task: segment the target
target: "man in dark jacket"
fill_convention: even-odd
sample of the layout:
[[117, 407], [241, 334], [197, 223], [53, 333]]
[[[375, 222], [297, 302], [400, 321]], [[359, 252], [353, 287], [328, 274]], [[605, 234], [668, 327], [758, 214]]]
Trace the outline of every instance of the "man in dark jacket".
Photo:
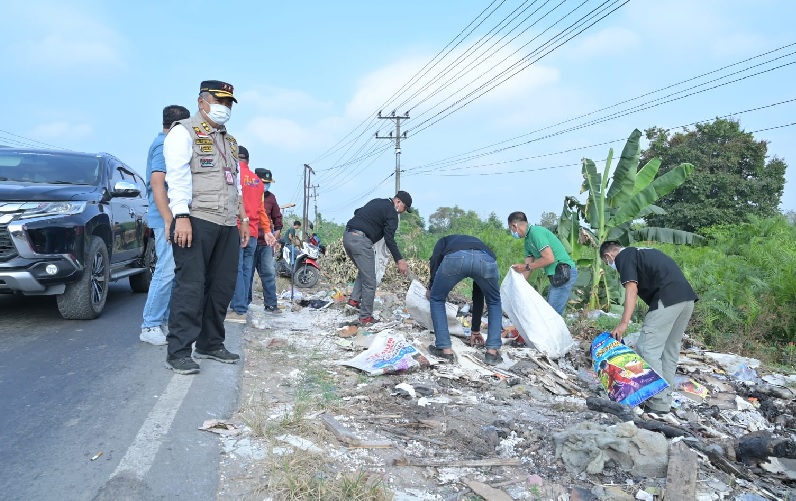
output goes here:
[[473, 303], [472, 337], [480, 337], [481, 320], [485, 300], [488, 311], [488, 334], [486, 342], [485, 364], [498, 365], [503, 361], [498, 349], [502, 346], [501, 332], [502, 328], [502, 309], [499, 286], [499, 273], [494, 252], [478, 238], [467, 235], [451, 235], [441, 238], [436, 244], [430, 259], [430, 281], [427, 296], [430, 302], [430, 312], [435, 335], [435, 344], [427, 347], [432, 355], [450, 360], [455, 358], [452, 350], [445, 304], [449, 293], [458, 282], [468, 277], [473, 279], [472, 299]]
[[664, 414], [671, 410], [671, 393], [683, 335], [692, 314], [697, 296], [682, 272], [673, 259], [657, 249], [628, 247], [624, 249], [617, 241], [605, 241], [600, 248], [600, 255], [606, 265], [618, 271], [620, 280], [626, 291], [624, 310], [619, 323], [610, 333], [616, 340], [621, 340], [635, 310], [638, 296], [650, 307], [644, 319], [637, 345], [637, 353], [671, 386], [645, 402], [645, 408], [652, 412]]
[[[253, 282], [253, 271], [257, 270], [263, 286], [264, 304], [265, 313], [280, 314], [281, 310], [277, 307], [276, 286], [276, 275], [274, 263], [274, 247], [267, 244], [262, 233], [258, 237], [254, 265], [250, 279]], [[279, 242], [282, 226], [282, 213], [274, 194], [270, 190], [271, 184], [275, 182], [271, 171], [263, 168], [257, 168], [254, 173], [263, 181], [265, 188], [263, 199], [265, 214], [270, 220], [275, 239]], [[251, 295], [248, 302], [251, 303]], [[249, 287], [250, 295], [252, 289]]]
[[374, 324], [373, 307], [376, 285], [376, 271], [373, 244], [383, 238], [401, 273], [406, 275], [408, 267], [399, 250], [394, 238], [399, 222], [398, 214], [411, 210], [412, 198], [410, 194], [400, 190], [393, 198], [374, 199], [355, 211], [354, 217], [347, 222], [343, 242], [346, 253], [354, 262], [358, 269], [358, 274], [348, 304], [360, 309], [359, 321], [362, 326]]

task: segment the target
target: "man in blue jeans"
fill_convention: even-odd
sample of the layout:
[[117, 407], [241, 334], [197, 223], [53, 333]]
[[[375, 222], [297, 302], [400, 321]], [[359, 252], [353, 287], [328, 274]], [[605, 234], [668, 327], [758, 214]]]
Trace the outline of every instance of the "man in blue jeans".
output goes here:
[[[274, 246], [266, 244], [263, 225], [260, 226], [253, 268], [249, 282], [253, 281], [253, 271], [257, 271], [262, 282], [264, 302], [264, 312], [271, 314], [282, 314], [277, 304], [276, 287], [276, 272], [274, 260]], [[274, 194], [270, 190], [271, 184], [275, 182], [271, 170], [263, 168], [256, 168], [254, 172], [263, 181], [264, 187], [263, 203], [266, 217], [270, 218], [273, 235], [276, 241], [280, 240], [282, 225], [282, 218], [281, 209]], [[249, 304], [252, 300], [251, 286], [249, 287]]]
[[551, 284], [548, 291], [547, 301], [556, 312], [563, 316], [564, 311], [578, 275], [575, 262], [568, 254], [558, 237], [545, 227], [534, 225], [529, 225], [526, 215], [522, 212], [517, 211], [510, 214], [508, 218], [509, 230], [514, 238], [525, 238], [524, 247], [526, 258], [524, 264], [516, 264], [511, 267], [523, 275], [526, 279], [534, 269], [543, 269]]
[[499, 349], [502, 345], [501, 333], [502, 329], [502, 308], [499, 287], [499, 273], [494, 252], [478, 238], [466, 235], [450, 235], [440, 239], [435, 246], [430, 261], [430, 282], [427, 296], [430, 302], [430, 312], [435, 335], [435, 344], [428, 347], [429, 352], [435, 356], [453, 361], [455, 356], [452, 350], [445, 305], [448, 294], [458, 282], [468, 277], [473, 279], [472, 299], [473, 303], [473, 337], [480, 336], [480, 327], [485, 301], [488, 314], [488, 334], [485, 346], [485, 363], [489, 365], [497, 365], [503, 362]]
[[166, 167], [163, 152], [163, 145], [166, 135], [175, 121], [190, 118], [190, 111], [182, 106], [173, 105], [163, 108], [163, 130], [157, 136], [149, 148], [146, 171], [146, 183], [149, 208], [147, 215], [148, 227], [154, 230], [157, 261], [143, 312], [143, 320], [139, 340], [155, 345], [167, 345], [166, 337], [174, 275], [174, 262], [171, 245], [166, 230], [171, 224], [171, 212], [168, 207], [167, 187], [165, 181]]
[[257, 245], [257, 238], [261, 226], [264, 233], [264, 238], [267, 243], [273, 244], [275, 240], [271, 232], [270, 219], [266, 216], [263, 202], [264, 186], [262, 180], [249, 169], [249, 152], [245, 147], [238, 145], [238, 159], [243, 199], [243, 207], [249, 220], [248, 223], [250, 236], [248, 244], [241, 248], [238, 265], [238, 272], [235, 290], [230, 305], [231, 310], [226, 317], [227, 321], [245, 323], [250, 299], [251, 278]]

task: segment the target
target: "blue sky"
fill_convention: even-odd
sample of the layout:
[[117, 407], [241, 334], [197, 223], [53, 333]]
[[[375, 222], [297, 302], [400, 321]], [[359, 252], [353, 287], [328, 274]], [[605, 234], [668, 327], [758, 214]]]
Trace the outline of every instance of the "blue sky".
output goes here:
[[[271, 168], [276, 181], [273, 188], [281, 204], [301, 201], [303, 163], [309, 163], [316, 172], [318, 210], [326, 217], [344, 223], [369, 198], [394, 195], [395, 156], [391, 141], [372, 138], [377, 129], [383, 135], [393, 129], [393, 121], [375, 119], [376, 111], [410, 113], [403, 125], [401, 188], [409, 191], [424, 218], [439, 207], [457, 205], [485, 216], [494, 211], [502, 220], [512, 210], [524, 210], [533, 222], [545, 211], [561, 212], [564, 196], [579, 194], [581, 157], [590, 157], [600, 165], [612, 146], [618, 154], [631, 130], [659, 126], [677, 130], [680, 126], [732, 114], [748, 132], [794, 123], [796, 108], [795, 98], [796, 56], [795, 34], [796, 4], [786, 0], [675, 0], [664, 2], [633, 0], [532, 64], [521, 62], [549, 39], [593, 9], [618, 7], [624, 0], [603, 4], [602, 0], [408, 1], [203, 2], [10, 1], [3, 4], [0, 76], [6, 87], [0, 143], [55, 146], [80, 151], [108, 151], [143, 173], [148, 145], [159, 130], [162, 107], [180, 103], [194, 112], [200, 80], [217, 78], [233, 84], [238, 101], [227, 127], [250, 152], [253, 166]], [[769, 152], [790, 163], [781, 210], [796, 210], [796, 125], [754, 133], [756, 138], [770, 141]], [[466, 95], [494, 77], [487, 93]], [[475, 19], [473, 33], [463, 39], [459, 34]], [[447, 45], [452, 50], [443, 58], [436, 57]]]

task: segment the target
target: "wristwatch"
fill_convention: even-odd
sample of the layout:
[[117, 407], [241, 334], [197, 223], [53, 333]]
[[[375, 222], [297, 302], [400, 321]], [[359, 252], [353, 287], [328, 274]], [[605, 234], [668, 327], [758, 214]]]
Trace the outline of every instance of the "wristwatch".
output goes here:
[[526, 263], [526, 268], [525, 266], [526, 271], [530, 272], [531, 270], [530, 265]]
[[244, 218], [240, 221], [245, 222], [249, 222], [250, 220], [249, 216]]

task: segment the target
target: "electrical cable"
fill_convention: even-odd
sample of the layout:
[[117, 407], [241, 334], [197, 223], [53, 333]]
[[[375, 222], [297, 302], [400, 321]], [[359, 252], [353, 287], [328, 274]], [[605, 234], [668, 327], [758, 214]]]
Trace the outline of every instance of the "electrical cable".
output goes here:
[[[657, 93], [724, 70], [782, 50], [792, 46], [796, 45], [796, 41], [777, 48], [748, 58], [695, 76], [640, 95], [635, 97], [618, 102], [606, 107], [595, 110], [527, 133], [494, 143], [463, 153], [425, 164], [417, 167], [425, 167], [440, 164], [463, 156], [470, 155], [485, 149], [490, 148], [534, 134], [567, 123], [590, 116], [596, 113], [610, 109]], [[527, 143], [523, 143], [493, 151], [497, 152]], [[494, 152], [489, 152], [486, 154], [491, 154]]]

